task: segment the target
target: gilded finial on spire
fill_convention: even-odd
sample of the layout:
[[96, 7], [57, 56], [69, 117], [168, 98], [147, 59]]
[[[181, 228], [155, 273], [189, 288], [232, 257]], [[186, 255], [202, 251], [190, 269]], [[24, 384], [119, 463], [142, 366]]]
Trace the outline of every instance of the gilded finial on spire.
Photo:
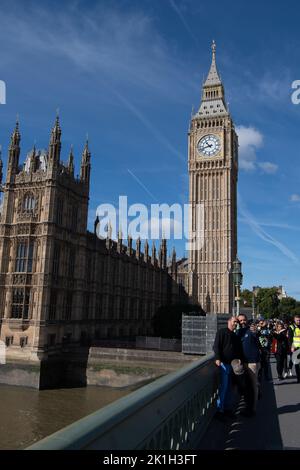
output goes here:
[[210, 69], [207, 77], [206, 80], [203, 85], [205, 87], [211, 86], [222, 85], [222, 83], [219, 75], [217, 70], [216, 61], [216, 44], [214, 40], [213, 39], [211, 47], [212, 51], [212, 59]]
[[212, 47], [211, 45], [213, 56], [215, 56], [216, 50], [216, 44], [214, 39], [212, 42]]

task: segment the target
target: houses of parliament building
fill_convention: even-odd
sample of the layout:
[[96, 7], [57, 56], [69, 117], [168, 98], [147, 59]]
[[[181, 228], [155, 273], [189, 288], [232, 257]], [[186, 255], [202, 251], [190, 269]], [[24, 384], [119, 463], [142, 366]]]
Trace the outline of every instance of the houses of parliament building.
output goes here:
[[191, 118], [189, 137], [189, 201], [192, 207], [192, 228], [197, 226], [195, 206], [200, 203], [204, 205], [204, 244], [201, 249], [190, 251], [188, 259], [176, 260], [176, 253], [167, 261], [167, 240], [161, 240], [159, 250], [145, 242], [142, 251], [141, 240], [135, 242], [129, 237], [125, 244], [121, 237], [116, 241], [109, 237], [102, 239], [87, 230], [89, 191], [91, 172], [91, 155], [87, 141], [83, 150], [79, 177], [74, 174], [74, 157], [72, 148], [66, 164], [61, 161], [61, 130], [58, 116], [51, 132], [48, 151], [41, 151], [33, 148], [22, 165], [20, 161], [20, 131], [18, 121], [12, 133], [8, 153], [6, 176], [2, 184], [2, 161], [0, 157], [0, 173], [2, 197], [0, 221], [0, 340], [6, 344], [7, 359], [19, 361], [42, 361], [61, 351], [66, 344], [79, 344], [97, 338], [133, 337], [137, 335], [152, 335], [151, 320], [160, 306], [189, 300], [202, 306], [206, 312], [222, 313], [231, 312], [233, 298], [230, 267], [236, 255], [237, 246], [236, 227], [236, 198], [238, 145], [233, 123], [226, 106], [223, 86], [216, 67], [215, 46], [213, 42], [211, 67], [203, 88], [200, 109]]

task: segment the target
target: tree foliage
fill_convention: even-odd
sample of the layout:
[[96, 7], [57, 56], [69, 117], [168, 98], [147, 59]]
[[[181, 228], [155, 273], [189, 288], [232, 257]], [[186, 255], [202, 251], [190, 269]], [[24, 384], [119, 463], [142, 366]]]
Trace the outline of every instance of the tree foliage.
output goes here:
[[258, 292], [256, 296], [256, 305], [258, 309], [259, 313], [267, 318], [271, 318], [278, 317], [279, 313], [279, 305], [280, 301], [278, 297], [278, 292], [276, 286], [271, 288], [261, 288]]
[[[278, 290], [275, 286], [271, 288], [260, 288], [257, 292], [254, 299], [255, 303], [255, 307], [256, 313], [258, 313], [266, 318], [271, 318], [278, 317], [284, 319], [292, 319], [295, 314], [300, 314], [300, 302], [292, 297], [290, 297], [279, 299], [278, 294]], [[242, 305], [246, 307], [251, 307], [253, 300], [253, 292], [247, 289], [246, 289], [241, 292]]]
[[241, 293], [241, 305], [245, 307], [250, 307], [252, 306], [253, 296], [253, 292], [247, 289], [243, 289]]

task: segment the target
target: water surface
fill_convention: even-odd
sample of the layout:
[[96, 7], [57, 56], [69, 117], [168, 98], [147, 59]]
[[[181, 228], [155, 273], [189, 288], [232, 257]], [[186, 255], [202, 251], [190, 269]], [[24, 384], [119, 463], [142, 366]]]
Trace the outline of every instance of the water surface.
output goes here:
[[22, 449], [52, 433], [91, 413], [120, 398], [130, 393], [135, 388], [118, 389], [114, 389], [106, 387], [90, 386], [85, 388], [75, 388], [37, 391], [39, 390], [22, 387], [9, 386], [0, 384], [0, 449]]

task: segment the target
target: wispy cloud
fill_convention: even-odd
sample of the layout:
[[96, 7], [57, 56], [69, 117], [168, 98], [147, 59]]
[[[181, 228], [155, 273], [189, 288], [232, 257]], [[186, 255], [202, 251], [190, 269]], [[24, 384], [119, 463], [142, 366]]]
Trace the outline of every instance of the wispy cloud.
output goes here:
[[[152, 92], [163, 94], [165, 99], [174, 100], [185, 104], [189, 89], [197, 89], [197, 85], [183, 73], [184, 67], [182, 62], [171, 53], [169, 44], [161, 34], [156, 29], [153, 18], [140, 9], [128, 12], [121, 9], [115, 9], [103, 4], [80, 9], [76, 1], [72, 6], [65, 4], [58, 14], [50, 8], [38, 6], [24, 8], [22, 3], [18, 3], [18, 8], [1, 7], [0, 28], [0, 38], [5, 47], [2, 51], [2, 56], [11, 55], [12, 50], [16, 53], [45, 54], [51, 57], [64, 58], [87, 73], [97, 72], [98, 76], [109, 80], [111, 84], [136, 87], [136, 92], [140, 91], [143, 99]], [[172, 85], [170, 88], [170, 77], [172, 77]]]
[[158, 200], [153, 194], [143, 183], [131, 170], [127, 169], [128, 172], [135, 180], [145, 191], [148, 195], [150, 195], [152, 199], [154, 199], [157, 203], [158, 201]]
[[258, 130], [253, 127], [237, 126], [236, 131], [238, 135], [239, 141], [239, 165], [241, 169], [248, 171], [252, 171], [256, 169], [256, 158], [257, 160], [256, 152], [258, 148], [262, 147], [263, 143], [263, 135]]
[[291, 195], [290, 200], [292, 202], [300, 202], [300, 195], [295, 193]]
[[274, 246], [283, 254], [293, 262], [298, 264], [299, 261], [297, 257], [288, 247], [265, 231], [262, 227], [254, 217], [248, 210], [246, 207], [240, 194], [238, 195], [239, 203], [239, 210], [243, 217], [245, 223], [247, 223], [255, 234], [261, 239], [266, 242]]
[[[14, 49], [43, 53], [51, 56], [62, 57], [72, 63], [78, 69], [93, 75], [93, 83], [99, 83], [100, 90], [105, 89], [107, 93], [124, 108], [128, 110], [168, 151], [165, 156], [171, 153], [185, 162], [187, 158], [172, 143], [166, 134], [161, 132], [155, 121], [149, 119], [143, 105], [145, 101], [153, 102], [152, 98], [154, 93], [157, 100], [159, 92], [166, 98], [177, 101], [179, 96], [186, 96], [186, 90], [191, 82], [186, 83], [181, 66], [170, 59], [168, 45], [156, 31], [150, 18], [144, 13], [139, 11], [128, 13], [101, 7], [79, 13], [74, 5], [71, 9], [67, 7], [54, 19], [52, 12], [41, 8], [12, 14], [8, 10], [1, 12], [0, 25], [0, 43], [2, 38], [7, 42], [12, 41]], [[14, 27], [18, 30], [18, 36], [13, 33]], [[170, 75], [173, 79], [170, 87]]]
[[266, 162], [262, 162], [258, 163], [259, 168], [264, 172], [268, 174], [272, 174], [276, 173], [278, 169], [278, 165], [267, 161]]
[[254, 171], [259, 167], [265, 174], [272, 174], [276, 173], [278, 169], [278, 165], [268, 161], [260, 162], [257, 161], [257, 150], [263, 146], [263, 134], [258, 130], [251, 126], [247, 127], [240, 125], [242, 126], [237, 126], [236, 131], [238, 135], [239, 141], [239, 165], [242, 170], [249, 171]]
[[282, 67], [280, 71], [280, 76], [274, 77], [274, 75], [271, 75], [270, 72], [264, 74], [257, 82], [259, 98], [274, 104], [278, 105], [278, 102], [286, 101], [287, 97], [290, 93], [292, 78], [290, 70], [286, 68]]
[[116, 90], [112, 90], [113, 92], [118, 98], [135, 116], [154, 136], [157, 140], [165, 146], [168, 150], [179, 158], [183, 161], [186, 161], [186, 159], [178, 149], [172, 145], [170, 141], [160, 131], [153, 122], [151, 122], [141, 110], [123, 95]]
[[[269, 222], [265, 222], [257, 221], [258, 224], [262, 227], [267, 227], [283, 229], [285, 230], [300, 231], [300, 227], [284, 223]], [[242, 222], [243, 223], [247, 223], [247, 219], [242, 217], [238, 217], [238, 221]]]
[[184, 27], [188, 33], [195, 43], [197, 45], [198, 45], [198, 41], [192, 30], [188, 24], [185, 18], [180, 9], [176, 3], [175, 0], [170, 0], [170, 4], [173, 9], [177, 15]]

